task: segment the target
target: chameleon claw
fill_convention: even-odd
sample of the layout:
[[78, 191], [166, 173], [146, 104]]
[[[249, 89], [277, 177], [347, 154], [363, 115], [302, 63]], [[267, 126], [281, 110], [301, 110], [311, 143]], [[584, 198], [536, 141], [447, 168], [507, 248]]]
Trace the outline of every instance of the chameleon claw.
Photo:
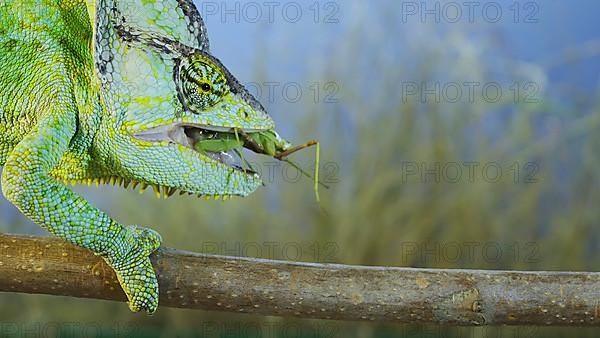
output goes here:
[[120, 243], [116, 243], [118, 247], [126, 249], [126, 252], [116, 253], [105, 258], [108, 264], [115, 270], [118, 279], [128, 299], [129, 308], [134, 312], [139, 312], [144, 311], [150, 314], [154, 313], [158, 307], [159, 297], [158, 283], [154, 269], [148, 256], [156, 251], [160, 245], [162, 240], [159, 234], [153, 230], [146, 228], [135, 226], [131, 226], [123, 229], [125, 233]]

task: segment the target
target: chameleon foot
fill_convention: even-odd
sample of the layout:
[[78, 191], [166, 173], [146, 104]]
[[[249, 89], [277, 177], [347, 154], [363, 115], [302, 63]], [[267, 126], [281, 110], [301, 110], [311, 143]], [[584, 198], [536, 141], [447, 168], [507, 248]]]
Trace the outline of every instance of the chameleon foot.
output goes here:
[[161, 238], [159, 234], [153, 230], [136, 226], [131, 226], [123, 229], [125, 233], [124, 240], [120, 243], [123, 247], [119, 248], [118, 252], [127, 252], [123, 255], [113, 255], [106, 258], [107, 262], [115, 271], [118, 279], [128, 299], [128, 304], [131, 311], [136, 312], [145, 311], [149, 313], [154, 313], [158, 307], [159, 295], [158, 281], [150, 260], [148, 256], [160, 246]]

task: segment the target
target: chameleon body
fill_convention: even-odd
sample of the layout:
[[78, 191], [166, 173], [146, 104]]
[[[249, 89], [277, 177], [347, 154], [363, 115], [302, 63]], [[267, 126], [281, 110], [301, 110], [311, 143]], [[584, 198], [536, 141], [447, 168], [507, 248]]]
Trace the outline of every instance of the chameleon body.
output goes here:
[[263, 183], [256, 174], [242, 169], [237, 158], [227, 151], [195, 151], [199, 136], [219, 135], [236, 130], [253, 133], [273, 130], [274, 124], [263, 108], [210, 52], [205, 26], [192, 0], [0, 0], [0, 163], [3, 167], [1, 181], [3, 194], [27, 216], [53, 234], [102, 256], [115, 271], [128, 298], [130, 310], [154, 312], [158, 305], [158, 282], [148, 256], [160, 246], [161, 238], [154, 230], [133, 225], [122, 225], [70, 190], [66, 184], [116, 183], [153, 188], [158, 195], [171, 195], [178, 192], [210, 197], [247, 196]]

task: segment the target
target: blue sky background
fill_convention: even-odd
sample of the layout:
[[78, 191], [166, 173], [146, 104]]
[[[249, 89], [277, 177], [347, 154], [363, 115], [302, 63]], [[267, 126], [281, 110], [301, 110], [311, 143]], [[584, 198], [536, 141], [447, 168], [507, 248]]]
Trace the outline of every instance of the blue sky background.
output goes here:
[[[567, 83], [582, 89], [593, 90], [599, 85], [600, 63], [598, 59], [600, 32], [597, 15], [600, 11], [600, 2], [592, 0], [569, 1], [549, 0], [534, 2], [539, 12], [530, 18], [538, 23], [525, 23], [526, 17], [534, 12], [533, 8], [524, 8], [530, 1], [501, 0], [497, 1], [480, 1], [482, 7], [489, 3], [497, 4], [504, 11], [499, 23], [489, 23], [480, 11], [475, 10], [474, 23], [468, 23], [466, 7], [462, 6], [464, 18], [457, 23], [450, 23], [443, 19], [437, 25], [429, 14], [425, 23], [421, 24], [420, 14], [409, 15], [406, 23], [402, 22], [402, 8], [409, 3], [421, 4], [421, 1], [410, 2], [389, 0], [367, 1], [352, 0], [334, 2], [339, 10], [334, 16], [338, 23], [323, 23], [327, 12], [324, 8], [330, 1], [278, 1], [273, 22], [269, 22], [268, 7], [262, 2], [245, 1], [205, 2], [196, 1], [207, 22], [213, 51], [241, 78], [249, 81], [253, 80], [253, 67], [258, 53], [264, 50], [268, 52], [268, 68], [275, 78], [293, 77], [310, 58], [321, 55], [322, 51], [333, 45], [339, 44], [340, 33], [358, 24], [357, 29], [367, 30], [377, 28], [382, 6], [390, 8], [389, 14], [397, 17], [397, 26], [391, 29], [382, 28], [370, 33], [391, 46], [390, 51], [406, 58], [403, 44], [410, 35], [419, 35], [418, 29], [432, 30], [440, 35], [459, 26], [469, 37], [495, 39], [499, 44], [500, 52], [522, 61], [552, 65], [549, 75], [552, 82]], [[554, 60], [563, 58], [569, 51], [590, 43], [590, 54], [556, 65]], [[290, 4], [298, 4], [304, 13], [297, 23], [291, 23], [294, 11], [287, 17], [282, 13], [284, 6], [298, 7]], [[310, 7], [319, 2], [322, 20], [316, 24], [313, 19], [314, 11]], [[240, 22], [231, 14], [224, 15], [223, 8], [234, 9], [239, 3]], [[521, 8], [519, 24], [514, 22], [514, 11], [509, 8], [515, 3], [519, 3]], [[263, 18], [254, 24], [255, 13], [253, 3], [259, 3]], [[434, 8], [436, 2], [442, 6], [452, 1], [425, 1], [427, 8]], [[374, 55], [383, 52], [375, 49], [370, 51]], [[217, 4], [219, 9], [215, 12], [212, 4]], [[423, 55], [413, 54], [414, 59]]]

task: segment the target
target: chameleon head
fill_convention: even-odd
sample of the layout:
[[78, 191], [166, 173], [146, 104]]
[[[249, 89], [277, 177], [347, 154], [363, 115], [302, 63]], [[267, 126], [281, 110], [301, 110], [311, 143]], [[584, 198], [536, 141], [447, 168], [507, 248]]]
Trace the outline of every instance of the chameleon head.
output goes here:
[[105, 156], [119, 162], [112, 170], [117, 171], [115, 175], [153, 185], [169, 193], [177, 191], [206, 196], [248, 195], [263, 183], [257, 174], [244, 168], [239, 156], [234, 151], [198, 152], [194, 147], [199, 137], [208, 138], [215, 134], [232, 133], [236, 130], [252, 132], [274, 129], [274, 124], [260, 103], [237, 81], [220, 61], [208, 53], [197, 50], [188, 55], [171, 58], [161, 55], [130, 50], [124, 59], [120, 59], [118, 72], [110, 73], [110, 89], [103, 94], [108, 107], [116, 113], [106, 126], [109, 138], [101, 138], [111, 144], [103, 149], [111, 149], [112, 153]]
[[104, 110], [101, 126], [96, 134], [95, 145], [101, 163], [108, 175], [138, 181], [170, 192], [178, 191], [207, 196], [248, 195], [263, 183], [258, 175], [243, 169], [240, 160], [231, 152], [220, 151], [214, 152], [196, 151], [195, 142], [217, 134], [230, 133], [234, 129], [245, 132], [273, 130], [274, 124], [261, 105], [234, 77], [221, 62], [210, 53], [206, 28], [192, 0], [167, 1], [141, 0], [124, 1], [114, 0], [102, 0], [96, 8], [94, 57], [96, 73], [99, 79], [100, 109]]

